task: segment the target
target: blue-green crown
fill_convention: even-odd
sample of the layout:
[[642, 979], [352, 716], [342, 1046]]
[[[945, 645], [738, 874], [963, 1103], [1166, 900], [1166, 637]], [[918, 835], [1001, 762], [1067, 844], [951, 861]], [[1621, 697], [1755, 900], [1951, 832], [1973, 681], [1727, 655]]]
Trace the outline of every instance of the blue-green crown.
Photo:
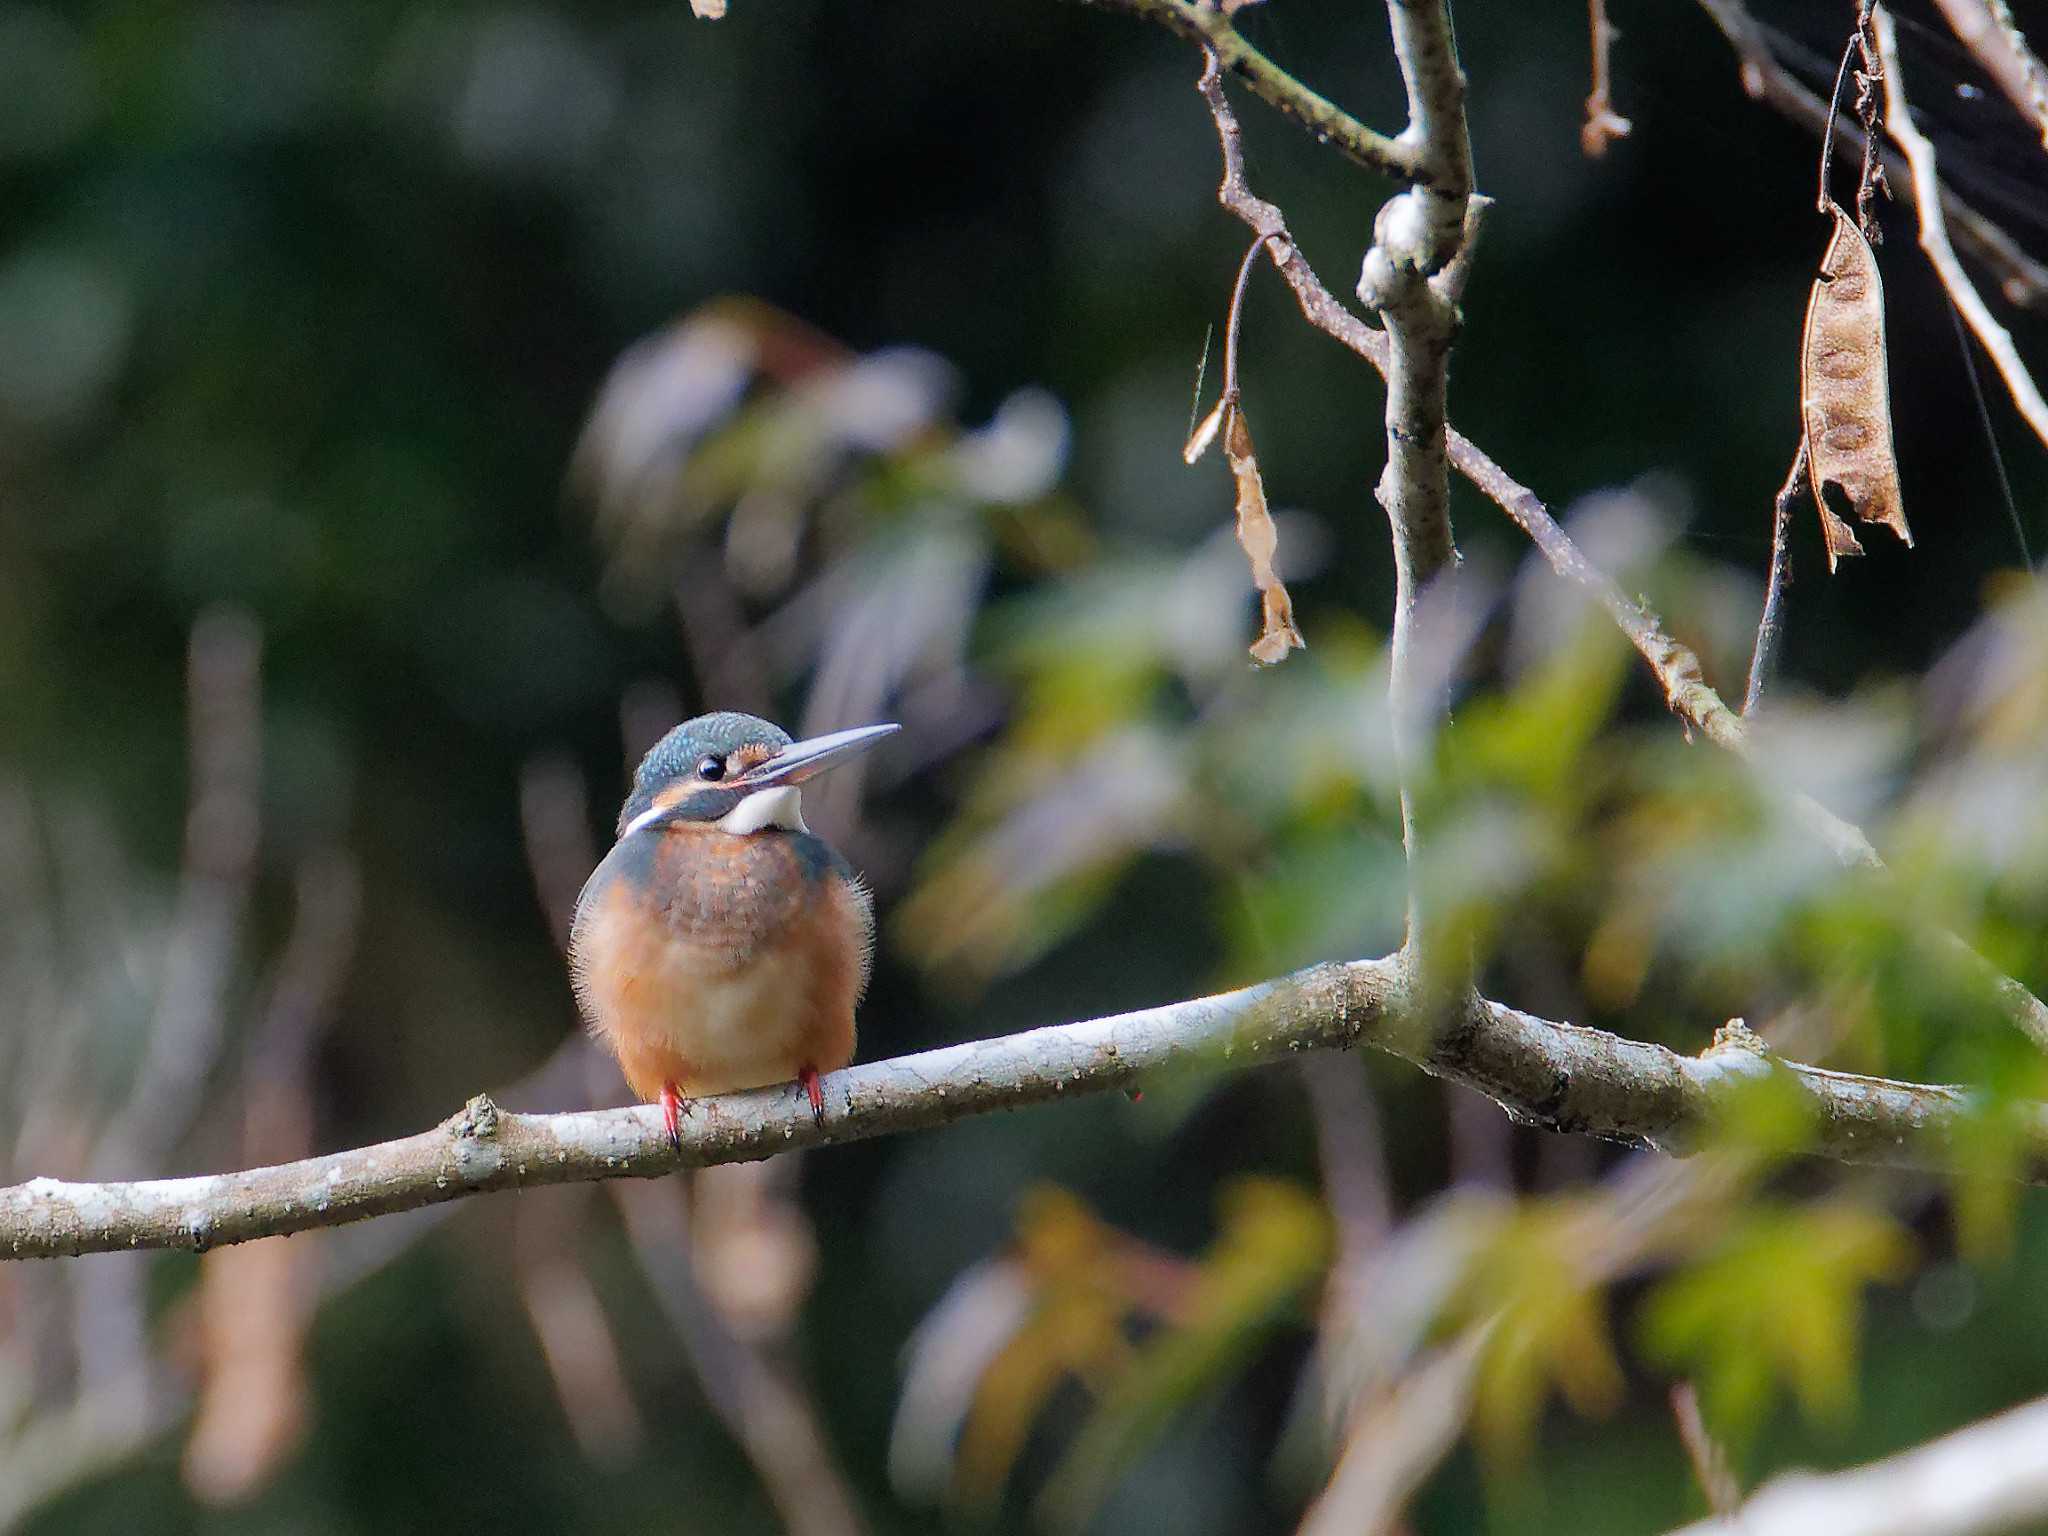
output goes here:
[[[699, 765], [707, 758], [723, 759], [746, 745], [761, 744], [776, 752], [790, 745], [792, 737], [768, 721], [744, 713], [727, 711], [700, 716], [677, 725], [650, 749], [636, 771], [633, 788], [620, 813], [617, 830], [621, 833], [634, 819], [651, 809], [658, 794], [679, 783], [697, 783]], [[704, 781], [702, 788], [688, 796], [674, 810], [678, 820], [718, 820], [731, 811], [744, 796], [744, 791]]]

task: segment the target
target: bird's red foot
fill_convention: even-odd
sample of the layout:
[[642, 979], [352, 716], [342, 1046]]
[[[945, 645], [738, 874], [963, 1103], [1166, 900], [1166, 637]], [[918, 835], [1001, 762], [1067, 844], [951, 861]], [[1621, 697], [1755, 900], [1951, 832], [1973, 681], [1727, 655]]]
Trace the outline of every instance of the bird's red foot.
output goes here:
[[681, 1152], [680, 1121], [683, 1099], [676, 1085], [671, 1082], [664, 1082], [661, 1088], [658, 1101], [661, 1109], [664, 1126], [673, 1150]]
[[805, 1063], [799, 1070], [797, 1079], [807, 1095], [814, 1123], [822, 1128], [824, 1121], [824, 1105], [820, 1077], [815, 1067]]

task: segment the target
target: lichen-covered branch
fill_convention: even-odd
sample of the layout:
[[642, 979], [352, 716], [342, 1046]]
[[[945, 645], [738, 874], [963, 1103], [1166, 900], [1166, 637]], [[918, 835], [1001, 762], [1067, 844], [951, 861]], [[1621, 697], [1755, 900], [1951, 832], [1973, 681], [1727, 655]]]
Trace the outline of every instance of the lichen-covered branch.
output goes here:
[[1458, 295], [1467, 265], [1460, 252], [1477, 228], [1471, 157], [1465, 114], [1465, 77], [1456, 55], [1447, 0], [1387, 0], [1394, 49], [1406, 91], [1410, 119], [1399, 140], [1417, 156], [1423, 177], [1381, 206], [1356, 290], [1361, 301], [1381, 315], [1387, 341], [1386, 463], [1376, 493], [1390, 523], [1396, 578], [1389, 684], [1395, 754], [1400, 766], [1403, 835], [1410, 866], [1408, 949], [1419, 965], [1446, 985], [1464, 985], [1458, 957], [1439, 952], [1425, 893], [1429, 885], [1415, 797], [1430, 739], [1445, 710], [1444, 700], [1434, 697], [1421, 649], [1421, 604], [1431, 586], [1451, 577], [1457, 560], [1449, 514], [1449, 471], [1446, 445], [1448, 364], [1458, 321]]
[[[795, 1085], [693, 1101], [674, 1149], [653, 1106], [550, 1115], [506, 1113], [482, 1095], [437, 1128], [407, 1138], [266, 1168], [188, 1178], [99, 1183], [38, 1179], [0, 1190], [0, 1257], [45, 1257], [146, 1248], [203, 1248], [336, 1225], [495, 1191], [562, 1183], [648, 1176], [948, 1124], [970, 1116], [1133, 1087], [1171, 1070], [1257, 1065], [1319, 1048], [1377, 1047], [1489, 1095], [1520, 1123], [1683, 1155], [1711, 1126], [1723, 1095], [1741, 1082], [1778, 1071], [1801, 1090], [1812, 1114], [1811, 1151], [1835, 1160], [1905, 1167], [1945, 1167], [1954, 1126], [1970, 1105], [1963, 1089], [1830, 1072], [1773, 1058], [1747, 1030], [1729, 1028], [1698, 1058], [1472, 997], [1432, 1035], [1401, 957], [1320, 966], [1231, 993], [954, 1046], [851, 1068], [824, 1079], [826, 1114], [818, 1124]], [[2048, 1106], [2025, 1126], [2028, 1178], [2048, 1182]]]

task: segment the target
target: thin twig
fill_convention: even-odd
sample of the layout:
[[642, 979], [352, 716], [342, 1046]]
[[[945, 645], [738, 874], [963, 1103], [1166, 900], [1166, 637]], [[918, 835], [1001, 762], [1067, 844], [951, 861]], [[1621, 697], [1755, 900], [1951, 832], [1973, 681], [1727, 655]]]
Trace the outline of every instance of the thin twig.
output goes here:
[[154, 1019], [124, 1107], [111, 1119], [109, 1138], [98, 1159], [101, 1166], [157, 1167], [190, 1125], [202, 1101], [205, 1078], [218, 1058], [224, 1019], [224, 994], [231, 978], [255, 867], [258, 841], [261, 762], [260, 629], [245, 611], [222, 607], [205, 612], [192, 626], [188, 655], [190, 790], [178, 894]]
[[1310, 1105], [1325, 1196], [1337, 1232], [1340, 1268], [1358, 1263], [1379, 1244], [1393, 1224], [1393, 1208], [1378, 1108], [1361, 1064], [1354, 1060], [1317, 1055], [1301, 1061], [1301, 1075]]
[[1740, 1491], [1730, 1466], [1726, 1450], [1707, 1429], [1694, 1385], [1688, 1381], [1674, 1385], [1670, 1395], [1674, 1417], [1696, 1479], [1714, 1514], [1722, 1518], [1731, 1515], [1740, 1503]]
[[1393, 1529], [1407, 1500], [1458, 1439], [1468, 1421], [1486, 1329], [1475, 1326], [1409, 1372], [1355, 1416], [1330, 1482], [1310, 1507], [1299, 1529], [1299, 1536], [1379, 1536]]
[[1424, 182], [1435, 170], [1413, 144], [1372, 130], [1277, 66], [1237, 32], [1228, 8], [1195, 0], [1091, 0], [1096, 5], [1151, 20], [1215, 53], [1223, 67], [1244, 82], [1252, 92], [1298, 123], [1320, 142], [1330, 144], [1362, 167], [1409, 182]]
[[2048, 72], [2033, 52], [2005, 0], [1935, 0], [1953, 31], [2010, 101], [2041, 132], [2044, 149], [2048, 149]]
[[1591, 89], [1585, 105], [1586, 119], [1581, 130], [1581, 151], [1590, 158], [1602, 157], [1612, 141], [1628, 136], [1632, 129], [1631, 122], [1614, 111], [1610, 91], [1610, 60], [1612, 45], [1619, 35], [1608, 19], [1605, 0], [1588, 0], [1591, 50]]
[[594, 1465], [613, 1469], [631, 1461], [644, 1439], [644, 1426], [630, 1387], [619, 1345], [602, 1302], [581, 1257], [582, 1228], [589, 1213], [594, 1187], [557, 1191], [549, 1198], [521, 1202], [514, 1225], [512, 1276], [573, 1438], [584, 1457]]
[[1754, 645], [1742, 709], [1745, 719], [1754, 713], [1775, 663], [1782, 638], [1785, 595], [1792, 578], [1790, 535], [1793, 505], [1806, 486], [1809, 450], [1803, 433], [1791, 467], [1775, 499], [1771, 558], [1764, 602]]
[[2048, 405], [2020, 357], [2007, 330], [1995, 321], [1954, 254], [1936, 191], [1940, 185], [1935, 148], [1912, 121], [1900, 70], [1895, 28], [1887, 8], [1879, 6], [1874, 15], [1879, 53], [1884, 66], [1891, 133], [1908, 158], [1919, 210], [1919, 243], [1936, 271], [1952, 303], [1995, 364], [2019, 412], [2044, 445], [2048, 447]]
[[1227, 317], [1221, 396], [1226, 403], [1226, 410], [1235, 408], [1239, 398], [1239, 346], [1242, 310], [1251, 271], [1264, 241], [1263, 235], [1254, 238], [1241, 261], [1234, 284]]
[[[1775, 59], [1762, 30], [1740, 0], [1698, 0], [1737, 54], [1744, 91], [1818, 134], [1824, 131], [1828, 105], [1791, 75]], [[1942, 187], [1939, 198], [1941, 209], [1957, 240], [1999, 277], [2002, 294], [2009, 303], [2035, 309], [2048, 308], [2048, 269], [2028, 255], [2010, 235], [1951, 190]], [[1844, 127], [1841, 135], [1862, 147], [1862, 132]], [[1904, 160], [1885, 155], [1885, 164], [1904, 169]]]
[[577, 895], [599, 856], [590, 835], [587, 786], [580, 771], [568, 756], [558, 753], [535, 758], [523, 767], [520, 779], [520, 811], [523, 846], [536, 897], [558, 949], [567, 950]]
[[1859, 60], [1855, 106], [1864, 137], [1855, 207], [1859, 230], [1873, 247], [1882, 243], [1882, 232], [1872, 208], [1880, 191], [1888, 197], [1890, 191], [1880, 158], [1884, 132], [1884, 100], [1878, 90], [1886, 73], [1877, 47], [1873, 20], [1874, 0], [1860, 0], [1853, 43]]
[[734, 1336], [703, 1289], [694, 1271], [689, 1217], [678, 1191], [662, 1187], [615, 1185], [612, 1190], [636, 1255], [658, 1304], [684, 1347], [708, 1402], [755, 1467], [785, 1530], [793, 1536], [856, 1536], [864, 1528], [851, 1488], [834, 1457], [815, 1409], [789, 1370]]

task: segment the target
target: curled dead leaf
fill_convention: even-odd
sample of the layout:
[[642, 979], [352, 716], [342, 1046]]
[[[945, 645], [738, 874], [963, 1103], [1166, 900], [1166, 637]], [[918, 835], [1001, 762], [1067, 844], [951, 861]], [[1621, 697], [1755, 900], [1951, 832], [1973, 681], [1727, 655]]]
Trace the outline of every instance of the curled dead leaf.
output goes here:
[[1254, 660], [1265, 666], [1280, 662], [1291, 649], [1307, 647], [1294, 621], [1290, 596], [1274, 568], [1278, 535], [1267, 504], [1246, 417], [1240, 404], [1226, 394], [1196, 428], [1183, 450], [1184, 460], [1192, 466], [1222, 431], [1224, 449], [1236, 487], [1236, 533], [1262, 601], [1262, 633], [1249, 649]]
[[1253, 659], [1266, 666], [1280, 662], [1292, 648], [1305, 648], [1305, 641], [1294, 622], [1290, 596], [1272, 564], [1277, 551], [1277, 532], [1268, 508], [1247, 421], [1241, 406], [1232, 408], [1225, 438], [1225, 450], [1236, 485], [1236, 532], [1262, 600], [1263, 623], [1260, 637], [1249, 647]]
[[1862, 554], [1862, 547], [1851, 527], [1827, 505], [1824, 488], [1831, 483], [1840, 488], [1861, 520], [1886, 526], [1910, 546], [1912, 539], [1905, 518], [1891, 430], [1882, 284], [1874, 256], [1853, 218], [1830, 201], [1836, 227], [1810, 294], [1801, 351], [1802, 416], [1815, 501], [1821, 518], [1831, 572], [1840, 556]]

